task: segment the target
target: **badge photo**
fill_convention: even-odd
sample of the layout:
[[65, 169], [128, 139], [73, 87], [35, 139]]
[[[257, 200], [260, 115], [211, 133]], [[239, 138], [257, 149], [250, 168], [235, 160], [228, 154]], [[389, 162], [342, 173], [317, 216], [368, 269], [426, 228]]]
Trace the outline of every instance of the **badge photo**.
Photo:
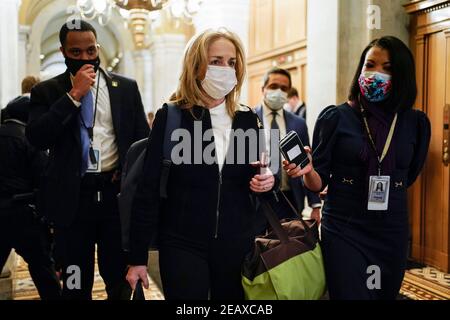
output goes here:
[[[90, 151], [90, 155], [88, 158], [88, 165], [87, 172], [94, 173], [100, 173], [101, 171], [101, 150], [96, 145], [92, 146]], [[93, 157], [93, 159], [90, 158]]]
[[369, 180], [369, 185], [368, 206], [368, 210], [373, 211], [386, 211], [388, 208], [389, 197], [390, 181], [390, 176], [371, 176]]

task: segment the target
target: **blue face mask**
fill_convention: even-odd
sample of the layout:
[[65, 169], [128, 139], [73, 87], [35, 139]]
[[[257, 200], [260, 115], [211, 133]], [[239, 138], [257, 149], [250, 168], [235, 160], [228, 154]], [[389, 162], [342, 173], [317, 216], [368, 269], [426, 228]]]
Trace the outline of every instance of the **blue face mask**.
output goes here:
[[366, 71], [361, 74], [359, 80], [360, 91], [363, 96], [370, 102], [381, 102], [387, 99], [391, 92], [392, 87], [392, 83], [391, 76], [387, 74], [376, 72]]

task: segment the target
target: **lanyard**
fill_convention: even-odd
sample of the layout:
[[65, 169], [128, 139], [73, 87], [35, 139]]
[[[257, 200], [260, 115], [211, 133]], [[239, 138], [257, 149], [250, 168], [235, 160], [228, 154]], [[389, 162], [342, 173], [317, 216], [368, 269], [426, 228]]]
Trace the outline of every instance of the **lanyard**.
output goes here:
[[97, 83], [96, 94], [95, 102], [93, 119], [93, 123], [92, 127], [87, 127], [83, 118], [81, 114], [80, 113], [80, 117], [82, 124], [88, 132], [89, 138], [91, 142], [91, 146], [92, 145], [94, 137], [94, 130], [96, 119], [97, 106], [98, 102], [98, 97], [100, 81], [101, 73], [99, 72]]
[[369, 125], [366, 117], [364, 111], [361, 101], [359, 101], [361, 111], [366, 130], [372, 147], [374, 150], [376, 154], [378, 162], [378, 176], [381, 176], [381, 165], [388, 152], [389, 148], [391, 144], [396, 125], [398, 116], [398, 114], [396, 113], [392, 122], [391, 127], [382, 153], [380, 156], [378, 153], [375, 142], [371, 133]]

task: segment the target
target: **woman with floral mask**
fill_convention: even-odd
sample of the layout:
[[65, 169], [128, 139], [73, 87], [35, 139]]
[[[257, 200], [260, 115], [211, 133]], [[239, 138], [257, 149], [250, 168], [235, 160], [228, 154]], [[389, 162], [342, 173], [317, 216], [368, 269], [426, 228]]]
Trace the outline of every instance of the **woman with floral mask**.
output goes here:
[[303, 176], [305, 186], [311, 190], [319, 192], [328, 185], [328, 192], [322, 214], [322, 247], [330, 299], [395, 299], [401, 286], [407, 261], [408, 249], [408, 234], [407, 189], [417, 178], [425, 162], [430, 139], [430, 122], [425, 114], [412, 108], [417, 95], [414, 60], [410, 50], [397, 38], [388, 36], [372, 41], [363, 53], [351, 87], [348, 102], [342, 105], [328, 107], [320, 115], [315, 128], [313, 146], [312, 164], [302, 170], [293, 164], [284, 163], [287, 173], [293, 177]]
[[[271, 173], [259, 174], [259, 167], [254, 163], [259, 157], [258, 141], [251, 142], [247, 139], [235, 139], [230, 134], [241, 132], [252, 132], [258, 140], [259, 121], [256, 115], [247, 107], [238, 105], [239, 94], [244, 80], [246, 62], [243, 48], [237, 36], [225, 30], [217, 31], [208, 30], [193, 39], [188, 46], [185, 54], [179, 86], [171, 100], [181, 111], [180, 129], [187, 133], [192, 146], [182, 152], [189, 154], [191, 158], [171, 167], [167, 188], [168, 198], [161, 201], [159, 191], [164, 133], [168, 111], [166, 106], [157, 112], [149, 142], [142, 181], [138, 188], [134, 202], [131, 220], [131, 230], [130, 267], [127, 278], [133, 289], [139, 278], [148, 288], [147, 271], [147, 251], [150, 237], [157, 236], [161, 276], [165, 298], [170, 300], [243, 299], [244, 295], [241, 283], [241, 267], [244, 257], [251, 249], [257, 228], [261, 223], [254, 206], [253, 195], [270, 192], [273, 188], [275, 180]], [[214, 162], [207, 161], [207, 156], [212, 154]]]

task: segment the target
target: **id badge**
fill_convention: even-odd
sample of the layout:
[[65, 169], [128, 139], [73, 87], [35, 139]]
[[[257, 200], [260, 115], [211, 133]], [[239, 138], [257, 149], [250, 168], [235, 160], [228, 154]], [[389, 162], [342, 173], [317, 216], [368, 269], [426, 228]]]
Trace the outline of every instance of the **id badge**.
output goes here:
[[370, 176], [369, 183], [368, 211], [386, 211], [388, 208], [389, 196], [390, 180], [390, 176]]
[[96, 173], [100, 173], [101, 171], [101, 151], [99, 147], [95, 145], [94, 145], [90, 147], [88, 159], [88, 165], [87, 172]]

